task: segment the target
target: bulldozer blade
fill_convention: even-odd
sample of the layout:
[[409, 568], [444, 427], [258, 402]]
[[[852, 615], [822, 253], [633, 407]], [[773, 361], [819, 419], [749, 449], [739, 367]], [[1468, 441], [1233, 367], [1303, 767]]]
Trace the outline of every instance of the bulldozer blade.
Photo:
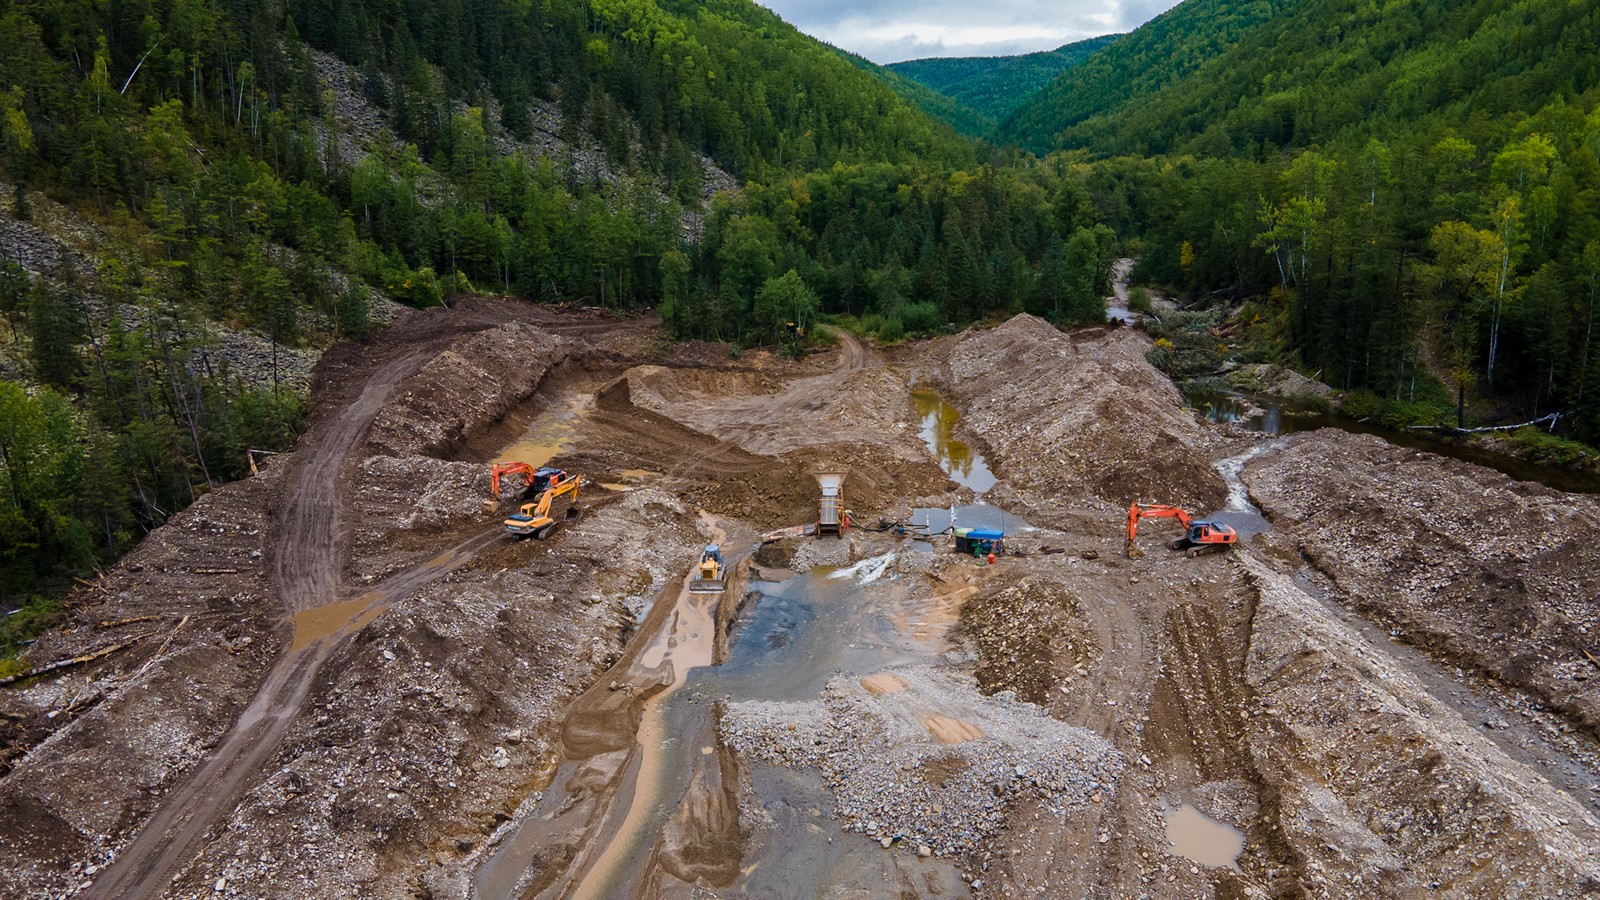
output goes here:
[[700, 579], [695, 579], [690, 581], [688, 589], [692, 593], [708, 594], [721, 593], [725, 591], [727, 585], [723, 581]]

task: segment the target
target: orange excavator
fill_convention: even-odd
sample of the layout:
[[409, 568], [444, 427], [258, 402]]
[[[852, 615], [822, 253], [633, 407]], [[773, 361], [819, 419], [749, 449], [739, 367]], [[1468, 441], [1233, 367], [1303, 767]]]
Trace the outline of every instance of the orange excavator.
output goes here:
[[1176, 518], [1184, 530], [1183, 536], [1169, 542], [1168, 547], [1173, 550], [1183, 550], [1191, 559], [1205, 554], [1227, 551], [1237, 542], [1237, 532], [1229, 526], [1218, 522], [1196, 521], [1183, 509], [1174, 505], [1133, 503], [1129, 508], [1125, 552], [1128, 558], [1136, 558], [1143, 555], [1135, 545], [1138, 522], [1142, 518]]
[[527, 463], [513, 462], [493, 465], [491, 469], [491, 488], [494, 499], [499, 501], [501, 476], [520, 474], [526, 478], [527, 483], [522, 496], [535, 498], [532, 502], [522, 504], [518, 512], [506, 518], [503, 522], [506, 532], [519, 538], [531, 537], [544, 541], [554, 530], [558, 522], [552, 514], [552, 507], [559, 503], [563, 505], [565, 518], [572, 519], [577, 517], [579, 510], [576, 504], [583, 478], [552, 467], [535, 468]]

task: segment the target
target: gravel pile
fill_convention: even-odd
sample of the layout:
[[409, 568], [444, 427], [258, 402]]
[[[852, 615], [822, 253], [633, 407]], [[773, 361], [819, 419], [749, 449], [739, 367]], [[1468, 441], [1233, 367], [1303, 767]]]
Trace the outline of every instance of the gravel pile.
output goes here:
[[[884, 674], [903, 684], [902, 691], [870, 694], [857, 679], [842, 675], [829, 682], [819, 701], [792, 703], [752, 702], [729, 704], [721, 725], [723, 739], [740, 753], [771, 764], [820, 769], [836, 798], [836, 811], [846, 830], [878, 840], [886, 849], [898, 843], [924, 856], [965, 857], [1001, 828], [1011, 803], [1029, 797], [1060, 817], [1089, 803], [1107, 802], [1124, 765], [1121, 755], [1100, 737], [1048, 717], [1040, 707], [1014, 700], [1008, 693], [982, 698], [970, 678], [947, 670], [911, 667]], [[930, 734], [935, 731], [971, 736], [956, 743], [939, 743]]]
[[532, 395], [548, 371], [567, 357], [568, 341], [527, 324], [516, 322], [484, 331], [438, 354], [399, 390], [373, 422], [369, 436], [370, 452], [398, 456], [419, 451], [428, 455], [444, 455], [458, 443], [501, 419], [512, 406]]
[[961, 634], [977, 649], [978, 659], [975, 674], [980, 688], [987, 692], [1011, 690], [1026, 701], [1049, 706], [1060, 682], [1085, 675], [1101, 651], [1082, 611], [1080, 598], [1052, 578], [1026, 577], [997, 591], [985, 592], [963, 604], [960, 612]]
[[1600, 625], [1600, 498], [1556, 492], [1536, 484], [1517, 482], [1493, 470], [1386, 443], [1377, 438], [1325, 429], [1296, 436], [1288, 444], [1249, 463], [1243, 477], [1253, 499], [1276, 526], [1292, 532], [1305, 556], [1330, 577], [1356, 608], [1434, 653], [1526, 691], [1591, 736], [1600, 736], [1600, 681], [1595, 672], [1594, 644]]
[[[1354, 896], [1373, 883], [1391, 886], [1393, 897], [1447, 886], [1453, 895], [1475, 897], [1590, 897], [1600, 877], [1600, 821], [1569, 791], [1507, 752], [1486, 733], [1435, 697], [1404, 665], [1342, 624], [1287, 577], [1241, 553], [1242, 568], [1259, 594], [1245, 675], [1255, 700], [1242, 711], [1257, 771], [1274, 786], [1282, 837], [1309, 862], [1301, 876], [1313, 896]], [[1307, 778], [1301, 768], [1304, 759], [1313, 759], [1317, 778]]]

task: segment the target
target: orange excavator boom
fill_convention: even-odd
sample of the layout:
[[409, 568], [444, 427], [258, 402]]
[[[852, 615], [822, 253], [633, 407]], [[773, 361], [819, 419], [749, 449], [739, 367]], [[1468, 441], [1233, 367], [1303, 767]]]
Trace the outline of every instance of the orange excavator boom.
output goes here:
[[1176, 518], [1183, 529], [1183, 536], [1168, 543], [1171, 549], [1184, 550], [1192, 557], [1206, 553], [1229, 549], [1237, 540], [1237, 533], [1233, 528], [1220, 522], [1196, 521], [1182, 508], [1167, 504], [1146, 504], [1134, 503], [1129, 507], [1125, 553], [1130, 559], [1142, 555], [1135, 545], [1138, 523], [1141, 518]]
[[1179, 507], [1165, 504], [1143, 504], [1135, 503], [1130, 506], [1127, 529], [1127, 540], [1130, 546], [1135, 539], [1137, 532], [1137, 525], [1140, 518], [1172, 517], [1178, 519], [1181, 526], [1188, 531], [1192, 524], [1192, 519], [1186, 511]]
[[494, 463], [491, 468], [491, 495], [497, 501], [500, 495], [499, 487], [502, 476], [520, 474], [524, 475], [528, 483], [532, 483], [536, 475], [537, 470], [531, 465], [521, 462], [512, 462], [508, 463]]

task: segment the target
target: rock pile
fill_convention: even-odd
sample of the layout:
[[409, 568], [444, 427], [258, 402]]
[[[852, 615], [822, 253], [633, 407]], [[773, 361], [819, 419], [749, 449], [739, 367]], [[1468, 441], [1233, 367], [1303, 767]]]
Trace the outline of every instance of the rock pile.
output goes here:
[[986, 691], [1012, 690], [1025, 701], [1048, 706], [1062, 677], [1086, 670], [1099, 654], [1098, 644], [1084, 617], [1079, 599], [1068, 589], [1052, 579], [1029, 577], [996, 591], [982, 593], [961, 606], [961, 633], [979, 651], [975, 674], [980, 688]]
[[477, 431], [501, 419], [512, 406], [532, 395], [548, 371], [567, 357], [568, 341], [525, 323], [515, 322], [486, 330], [440, 353], [404, 386], [372, 424], [368, 447], [375, 453], [400, 456], [419, 451], [431, 455], [443, 455]]
[[742, 754], [776, 765], [819, 768], [834, 795], [843, 830], [873, 838], [888, 848], [898, 843], [922, 855], [966, 857], [1003, 826], [1009, 805], [1027, 797], [1058, 815], [1108, 798], [1124, 765], [1120, 754], [1099, 737], [1051, 718], [1039, 707], [1016, 701], [1008, 693], [982, 699], [969, 677], [946, 669], [914, 668], [887, 673], [898, 690], [869, 689], [850, 676], [835, 676], [818, 701], [791, 703], [749, 702], [729, 705], [721, 723], [722, 738]]
[[1600, 736], [1600, 685], [1592, 648], [1600, 627], [1600, 500], [1519, 482], [1488, 469], [1388, 444], [1378, 438], [1325, 429], [1301, 436], [1250, 463], [1243, 476], [1252, 498], [1274, 522], [1294, 531], [1307, 558], [1330, 577], [1361, 611], [1406, 635], [1412, 642], [1523, 689], [1593, 736]]

